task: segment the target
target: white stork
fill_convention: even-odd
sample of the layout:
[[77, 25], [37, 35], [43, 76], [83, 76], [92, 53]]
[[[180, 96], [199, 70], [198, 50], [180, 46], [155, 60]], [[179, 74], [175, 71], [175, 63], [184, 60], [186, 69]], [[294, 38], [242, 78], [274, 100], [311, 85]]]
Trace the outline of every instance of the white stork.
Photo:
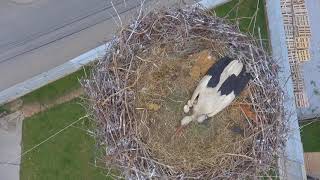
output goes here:
[[246, 72], [245, 67], [239, 60], [233, 60], [227, 57], [221, 59], [209, 69], [205, 76], [201, 80], [195, 90], [191, 98], [184, 107], [184, 112], [188, 113], [191, 107], [193, 107], [193, 112], [191, 116], [185, 116], [181, 121], [181, 125], [176, 132], [178, 132], [192, 121], [196, 121], [201, 124], [206, 119], [215, 115], [232, 103], [236, 96], [240, 94], [250, 80], [251, 76]]

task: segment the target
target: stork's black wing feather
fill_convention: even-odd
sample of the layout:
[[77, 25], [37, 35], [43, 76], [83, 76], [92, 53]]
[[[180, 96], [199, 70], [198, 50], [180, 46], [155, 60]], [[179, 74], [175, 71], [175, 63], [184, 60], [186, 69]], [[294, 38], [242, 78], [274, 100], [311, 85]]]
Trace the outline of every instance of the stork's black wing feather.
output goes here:
[[220, 80], [220, 77], [223, 71], [228, 65], [232, 60], [232, 59], [228, 57], [223, 57], [225, 58], [222, 58], [216, 63], [212, 66], [210, 68], [206, 74], [211, 76], [211, 78], [208, 83], [207, 86], [208, 87], [212, 87], [212, 88], [216, 87]]
[[226, 79], [221, 86], [218, 91], [221, 91], [221, 95], [227, 95], [231, 93], [232, 92], [234, 92], [235, 96], [238, 96], [248, 83], [251, 78], [251, 76], [250, 74], [245, 72], [246, 71], [244, 67], [238, 76], [237, 76], [234, 74], [233, 74]]

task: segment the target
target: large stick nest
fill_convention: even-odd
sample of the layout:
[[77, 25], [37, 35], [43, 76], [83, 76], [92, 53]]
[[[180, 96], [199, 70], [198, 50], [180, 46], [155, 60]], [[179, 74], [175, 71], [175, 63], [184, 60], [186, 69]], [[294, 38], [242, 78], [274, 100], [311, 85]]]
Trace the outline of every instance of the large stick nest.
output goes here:
[[[154, 11], [145, 15], [140, 14], [134, 23], [122, 29], [110, 46], [105, 57], [99, 60], [90, 77], [82, 81], [83, 86], [89, 98], [89, 106], [88, 111], [96, 122], [96, 130], [97, 142], [105, 151], [102, 159], [107, 167], [119, 169], [123, 177], [131, 179], [167, 178], [238, 179], [266, 176], [277, 171], [277, 158], [285, 139], [285, 124], [282, 101], [283, 95], [278, 82], [276, 62], [264, 51], [262, 44], [249, 35], [243, 33], [235, 26], [227, 23], [224, 19], [216, 17], [199, 8]], [[216, 60], [226, 56], [237, 59], [244, 63], [247, 70], [253, 77], [247, 88], [235, 102], [223, 111], [209, 120], [206, 125], [194, 123], [183, 132], [182, 136], [174, 136], [174, 130], [184, 115], [183, 106], [191, 96], [194, 89], [204, 73]]]

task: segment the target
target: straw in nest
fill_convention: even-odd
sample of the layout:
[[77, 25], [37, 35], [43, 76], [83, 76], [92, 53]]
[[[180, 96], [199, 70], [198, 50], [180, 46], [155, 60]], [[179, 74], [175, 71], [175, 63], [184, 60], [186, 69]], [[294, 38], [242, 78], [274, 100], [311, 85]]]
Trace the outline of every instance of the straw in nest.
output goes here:
[[[167, 178], [226, 179], [239, 179], [266, 176], [272, 171], [277, 172], [277, 158], [283, 144], [285, 132], [282, 99], [282, 92], [279, 86], [276, 63], [264, 50], [262, 46], [252, 37], [239, 31], [236, 27], [230, 24], [223, 19], [216, 17], [199, 8], [195, 8], [154, 11], [144, 16], [139, 16], [134, 23], [122, 29], [112, 43], [105, 57], [99, 60], [89, 78], [82, 81], [83, 86], [89, 98], [89, 104], [88, 111], [97, 124], [96, 128], [97, 142], [105, 148], [103, 162], [108, 167], [115, 167], [119, 169], [123, 177], [131, 179]], [[218, 59], [227, 56], [243, 62], [253, 78], [245, 92], [229, 107], [208, 121], [207, 125], [192, 124], [181, 137], [173, 137], [174, 129], [183, 116], [183, 106], [191, 95], [203, 73]], [[241, 129], [240, 134], [232, 129]]]

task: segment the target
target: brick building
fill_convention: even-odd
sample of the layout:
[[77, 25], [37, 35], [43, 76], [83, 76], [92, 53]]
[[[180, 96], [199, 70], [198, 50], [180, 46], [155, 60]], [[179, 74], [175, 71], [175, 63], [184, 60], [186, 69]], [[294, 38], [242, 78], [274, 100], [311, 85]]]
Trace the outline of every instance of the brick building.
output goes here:
[[301, 64], [305, 62], [310, 60], [310, 53], [309, 49], [311, 32], [308, 18], [308, 14], [304, 0], [281, 0], [281, 9], [283, 17], [284, 28], [286, 37], [286, 41], [288, 50], [289, 60], [293, 82], [294, 93], [295, 97], [296, 107], [308, 107], [309, 105], [305, 90], [303, 73], [302, 71]]

